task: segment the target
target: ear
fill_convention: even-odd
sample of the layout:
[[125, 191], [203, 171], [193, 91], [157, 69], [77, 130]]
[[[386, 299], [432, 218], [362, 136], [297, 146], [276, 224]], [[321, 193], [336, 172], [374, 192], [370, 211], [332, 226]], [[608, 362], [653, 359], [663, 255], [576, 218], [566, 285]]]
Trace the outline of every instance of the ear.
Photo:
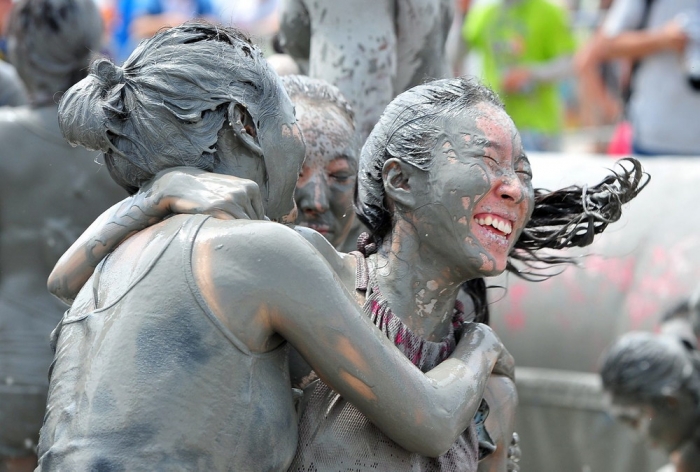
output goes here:
[[390, 158], [383, 164], [382, 175], [386, 196], [395, 203], [409, 209], [415, 206], [414, 186], [418, 169], [396, 158]]
[[229, 122], [233, 132], [242, 144], [248, 148], [257, 155], [262, 156], [262, 150], [258, 138], [258, 129], [252, 117], [245, 106], [238, 103], [231, 103], [228, 109], [228, 114]]

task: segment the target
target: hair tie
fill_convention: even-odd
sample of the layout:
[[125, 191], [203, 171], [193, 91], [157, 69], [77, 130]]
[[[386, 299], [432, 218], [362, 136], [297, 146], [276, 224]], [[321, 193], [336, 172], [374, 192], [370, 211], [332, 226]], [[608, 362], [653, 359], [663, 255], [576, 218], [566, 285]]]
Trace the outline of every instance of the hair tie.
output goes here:
[[105, 58], [100, 58], [93, 62], [91, 69], [91, 73], [102, 81], [106, 86], [106, 88], [111, 88], [117, 85], [124, 83], [125, 78], [123, 69], [117, 66], [109, 60]]

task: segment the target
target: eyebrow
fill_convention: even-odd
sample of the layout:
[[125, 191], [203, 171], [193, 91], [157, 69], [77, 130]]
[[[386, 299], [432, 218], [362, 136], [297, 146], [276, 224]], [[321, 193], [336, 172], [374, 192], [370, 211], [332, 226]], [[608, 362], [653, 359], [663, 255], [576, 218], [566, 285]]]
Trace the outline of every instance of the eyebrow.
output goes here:
[[491, 141], [487, 138], [483, 137], [476, 137], [472, 134], [472, 143], [477, 146], [481, 146], [491, 148], [497, 151], [502, 151], [504, 147], [500, 145], [500, 143]]

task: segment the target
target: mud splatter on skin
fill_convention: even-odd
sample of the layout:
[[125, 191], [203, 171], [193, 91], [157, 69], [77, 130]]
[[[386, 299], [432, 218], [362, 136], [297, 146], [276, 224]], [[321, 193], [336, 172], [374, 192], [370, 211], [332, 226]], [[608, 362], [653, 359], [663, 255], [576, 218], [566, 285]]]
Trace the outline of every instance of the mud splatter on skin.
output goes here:
[[[461, 112], [457, 117], [445, 119], [444, 134], [439, 145], [447, 159], [435, 161], [427, 176], [425, 202], [412, 216], [411, 220], [418, 230], [416, 234], [424, 239], [420, 247], [431, 248], [431, 254], [442, 254], [445, 261], [456, 261], [456, 253], [465, 255], [461, 267], [454, 267], [454, 273], [470, 278], [481, 275], [473, 273], [476, 266], [482, 274], [490, 275], [505, 269], [508, 254], [531, 214], [533, 205], [533, 192], [528, 162], [523, 153], [517, 131], [507, 114], [491, 105], [479, 104], [470, 111]], [[513, 222], [513, 233], [506, 240], [481, 227], [473, 217], [478, 214], [495, 214], [507, 217]], [[451, 227], [449, 234], [444, 231], [444, 227]]]
[[297, 115], [306, 145], [306, 158], [298, 180], [295, 195], [298, 211], [297, 224], [310, 227], [324, 235], [333, 246], [340, 247], [346, 240], [356, 222], [352, 201], [357, 172], [358, 152], [352, 125], [343, 112], [333, 105], [297, 99], [296, 104]]

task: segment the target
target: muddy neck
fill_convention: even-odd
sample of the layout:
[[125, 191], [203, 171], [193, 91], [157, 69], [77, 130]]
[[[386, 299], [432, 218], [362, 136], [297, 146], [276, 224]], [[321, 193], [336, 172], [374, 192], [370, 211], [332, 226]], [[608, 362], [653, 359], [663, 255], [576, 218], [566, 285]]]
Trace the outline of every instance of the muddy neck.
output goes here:
[[431, 341], [438, 341], [448, 334], [461, 281], [451, 276], [449, 268], [422, 250], [415, 230], [403, 221], [399, 221], [383, 242], [374, 258], [378, 288], [387, 300], [394, 315], [398, 317], [415, 333]]

